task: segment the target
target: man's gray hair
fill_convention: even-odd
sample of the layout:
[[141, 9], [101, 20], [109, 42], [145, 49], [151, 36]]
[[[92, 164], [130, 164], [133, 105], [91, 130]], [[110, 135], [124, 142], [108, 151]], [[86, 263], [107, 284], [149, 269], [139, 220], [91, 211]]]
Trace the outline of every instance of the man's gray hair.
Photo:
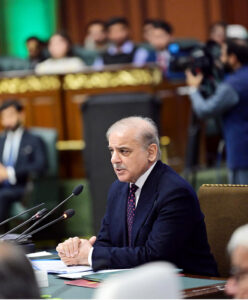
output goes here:
[[123, 131], [128, 129], [135, 128], [137, 129], [137, 134], [136, 139], [140, 142], [141, 142], [145, 150], [146, 149], [147, 149], [149, 145], [154, 144], [156, 144], [158, 149], [157, 158], [157, 160], [159, 160], [161, 156], [160, 146], [157, 126], [153, 120], [147, 117], [136, 116], [132, 116], [130, 117], [124, 118], [116, 122], [112, 125], [110, 127], [107, 131], [106, 136], [108, 140], [111, 133], [115, 131]]
[[242, 246], [247, 247], [247, 251], [248, 249], [248, 224], [247, 224], [240, 227], [234, 231], [228, 244], [227, 249], [230, 256], [234, 250], [239, 246]]

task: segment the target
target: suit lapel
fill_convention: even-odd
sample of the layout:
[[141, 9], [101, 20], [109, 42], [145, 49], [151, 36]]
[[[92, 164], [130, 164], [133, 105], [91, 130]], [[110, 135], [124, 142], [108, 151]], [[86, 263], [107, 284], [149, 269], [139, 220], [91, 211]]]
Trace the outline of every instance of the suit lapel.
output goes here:
[[157, 187], [157, 179], [159, 175], [161, 167], [161, 163], [159, 160], [144, 184], [140, 196], [137, 207], [135, 211], [135, 216], [132, 231], [132, 244], [133, 246], [136, 239], [141, 228], [145, 222], [147, 218], [151, 212], [156, 200], [158, 196]]
[[25, 143], [26, 135], [26, 130], [24, 130], [20, 141], [20, 145], [18, 151], [16, 159], [15, 166], [17, 166], [21, 158], [21, 151], [23, 151], [23, 147]]

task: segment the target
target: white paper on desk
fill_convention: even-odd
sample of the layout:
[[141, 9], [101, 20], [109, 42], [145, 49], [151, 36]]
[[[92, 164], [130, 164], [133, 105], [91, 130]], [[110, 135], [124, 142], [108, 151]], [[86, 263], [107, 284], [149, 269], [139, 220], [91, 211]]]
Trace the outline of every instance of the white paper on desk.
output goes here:
[[30, 253], [26, 255], [28, 258], [33, 258], [37, 257], [48, 256], [52, 255], [52, 253], [45, 251], [39, 251], [41, 252]]
[[122, 271], [126, 271], [131, 269], [109, 269], [107, 270], [101, 270], [96, 272], [92, 271], [79, 272], [75, 273], [66, 274], [56, 275], [59, 277], [67, 279], [79, 279], [83, 277], [84, 276], [95, 274], [103, 273], [107, 273], [111, 272], [112, 273]]
[[47, 273], [65, 274], [81, 272], [86, 271], [92, 271], [92, 268], [88, 266], [68, 266], [68, 267], [60, 260], [47, 260], [44, 259], [40, 260], [33, 260], [32, 263], [34, 269], [39, 270], [43, 270], [49, 272]]

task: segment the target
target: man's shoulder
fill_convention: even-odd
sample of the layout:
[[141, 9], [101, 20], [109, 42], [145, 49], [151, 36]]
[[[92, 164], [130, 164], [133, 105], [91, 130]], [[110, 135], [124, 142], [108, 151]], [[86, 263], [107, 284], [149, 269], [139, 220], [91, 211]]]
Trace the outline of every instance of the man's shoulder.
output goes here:
[[163, 190], [168, 192], [169, 193], [177, 191], [185, 192], [196, 195], [191, 185], [181, 176], [169, 166], [165, 164], [160, 161], [158, 161], [153, 171], [150, 175], [151, 176], [150, 180], [155, 186], [156, 184], [159, 191]]
[[245, 79], [245, 82], [247, 82], [248, 70], [248, 66], [244, 66], [240, 68], [236, 71], [227, 76], [226, 77], [224, 81], [225, 83], [232, 84], [234, 82], [236, 82], [240, 80]]
[[39, 136], [35, 134], [29, 130], [28, 129], [24, 129], [22, 137], [23, 141], [30, 143], [43, 143], [44, 145], [42, 138]]

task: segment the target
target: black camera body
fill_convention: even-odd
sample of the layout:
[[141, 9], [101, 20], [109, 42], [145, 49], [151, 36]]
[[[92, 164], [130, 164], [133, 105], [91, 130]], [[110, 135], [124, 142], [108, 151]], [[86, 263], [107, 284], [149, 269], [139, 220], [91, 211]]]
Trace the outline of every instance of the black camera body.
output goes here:
[[218, 83], [222, 80], [224, 75], [222, 63], [220, 61], [221, 51], [221, 47], [217, 43], [213, 41], [209, 41], [205, 44], [193, 41], [194, 42], [180, 43], [174, 43], [170, 44], [168, 48], [170, 52], [171, 56], [170, 63], [170, 72], [176, 73], [181, 72], [179, 73], [185, 72], [186, 69], [190, 69], [193, 74], [202, 73], [203, 75], [203, 80], [199, 88], [199, 90], [204, 98], [206, 98], [210, 96], [214, 93]]

